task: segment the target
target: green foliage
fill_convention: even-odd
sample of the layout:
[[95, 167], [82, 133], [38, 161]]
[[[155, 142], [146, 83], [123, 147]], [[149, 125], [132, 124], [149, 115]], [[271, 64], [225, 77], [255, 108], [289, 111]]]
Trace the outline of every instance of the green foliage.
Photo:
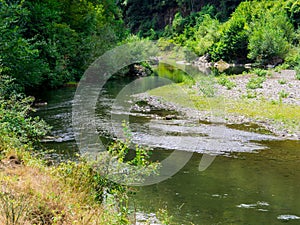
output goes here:
[[279, 81], [278, 79], [278, 83], [282, 85], [286, 84], [288, 82], [284, 79], [280, 79]]
[[117, 140], [112, 143], [108, 148], [108, 152], [113, 156], [111, 157], [116, 157], [120, 163], [122, 163], [126, 161], [127, 164], [142, 167], [146, 167], [151, 165], [150, 157], [151, 153], [151, 150], [137, 145], [134, 145], [134, 157], [130, 160], [126, 159], [129, 153], [130, 149], [132, 149], [133, 145], [131, 138], [132, 137], [132, 133], [129, 127], [129, 124], [124, 121], [123, 121], [122, 125], [123, 127], [123, 131], [125, 136], [125, 140]]
[[33, 118], [28, 115], [32, 110], [31, 105], [33, 101], [33, 98], [27, 97], [21, 94], [17, 94], [16, 92], [12, 91], [13, 83], [12, 85], [13, 80], [5, 76], [0, 76], [0, 93], [5, 93], [4, 95], [0, 95], [0, 130], [2, 135], [6, 135], [12, 138], [18, 138], [19, 142], [30, 144], [38, 144], [40, 138], [44, 136], [49, 130], [49, 128], [44, 121], [37, 118]]
[[47, 63], [43, 59], [39, 58], [39, 43], [35, 41], [34, 37], [29, 38], [25, 38], [22, 33], [26, 31], [25, 26], [28, 20], [30, 14], [29, 10], [23, 7], [23, 0], [19, 3], [8, 3], [4, 0], [0, 0], [1, 7], [0, 12], [0, 31], [1, 35], [0, 42], [0, 49], [1, 55], [0, 57], [2, 65], [6, 68], [6, 73], [11, 76], [17, 79], [18, 83], [22, 84], [22, 86], [32, 87], [41, 83], [43, 74], [47, 73], [48, 71]]
[[[209, 53], [212, 61], [224, 60], [228, 62], [243, 63], [250, 61], [254, 61], [260, 64], [271, 64], [276, 65], [283, 62], [286, 57], [290, 57], [289, 64], [294, 64], [295, 58], [300, 55], [296, 53], [290, 54], [299, 43], [299, 35], [295, 31], [299, 26], [299, 2], [295, 0], [286, 1], [282, 0], [278, 1], [273, 0], [267, 1], [261, 1], [256, 0], [252, 1], [243, 1], [235, 10], [229, 19], [224, 23], [220, 23], [220, 19], [214, 8], [217, 5], [204, 7], [199, 12], [184, 16], [183, 12], [179, 12], [175, 15], [172, 26], [168, 25], [165, 30], [165, 36], [172, 39], [177, 44], [186, 46], [197, 54], [202, 55]], [[220, 1], [220, 9], [224, 9], [224, 6], [230, 6], [227, 1]]]
[[123, 12], [124, 18], [126, 24], [132, 32], [138, 34], [142, 37], [146, 37], [153, 36], [151, 30], [154, 30], [158, 38], [162, 36], [167, 37], [176, 36], [182, 33], [186, 27], [193, 27], [199, 22], [198, 19], [200, 15], [208, 14], [221, 20], [222, 21], [226, 20], [240, 2], [242, 0], [223, 0], [219, 1], [211, 0], [206, 1], [198, 0], [175, 0], [161, 1], [139, 0], [121, 0], [117, 2]]
[[250, 73], [252, 73], [260, 77], [265, 77], [268, 73], [268, 71], [266, 70], [261, 69], [257, 68], [253, 69]]
[[241, 61], [245, 60], [245, 56], [247, 55], [247, 50], [248, 34], [244, 28], [245, 26], [245, 19], [241, 17], [232, 17], [228, 22], [224, 24], [221, 28], [220, 40], [214, 43], [210, 49], [209, 52], [211, 56], [212, 61], [217, 61], [221, 60], [230, 61], [238, 60]]
[[225, 75], [223, 75], [219, 77], [218, 80], [218, 84], [219, 84], [226, 87], [229, 91], [230, 90], [235, 87], [236, 87], [236, 83], [228, 79], [229, 78]]
[[289, 96], [289, 92], [288, 94], [285, 90], [281, 90], [278, 94], [280, 99], [285, 98], [287, 98]]
[[255, 91], [247, 90], [246, 94], [242, 96], [242, 97], [250, 99], [253, 99], [257, 97], [257, 92]]
[[43, 86], [52, 87], [57, 87], [69, 81], [78, 80], [88, 66], [93, 60], [126, 36], [126, 31], [123, 25], [120, 12], [116, 6], [112, 1], [102, 1], [84, 0], [80, 1], [62, 0], [50, 0], [38, 1], [30, 0], [13, 2], [6, 0], [0, 0], [1, 7], [0, 14], [0, 31], [2, 35], [0, 42], [1, 59], [3, 66], [7, 68], [7, 72], [10, 76], [14, 77], [19, 84], [27, 89], [31, 89]]
[[[194, 28], [194, 33], [186, 42], [186, 46], [193, 50], [197, 55], [204, 55], [213, 44], [215, 41], [219, 39], [220, 33], [218, 30], [220, 25], [219, 21], [213, 18], [206, 14], [206, 15], [203, 16], [203, 21]], [[188, 29], [193, 29], [191, 28], [185, 28]]]
[[284, 59], [290, 48], [291, 36], [293, 28], [287, 17], [285, 13], [281, 12], [277, 12], [275, 16], [272, 12], [267, 12], [265, 14], [251, 24], [252, 25], [250, 29], [251, 34], [249, 40], [249, 47], [248, 45], [249, 53], [248, 57], [251, 59], [254, 59], [258, 62], [263, 63], [272, 61], [275, 57]]
[[251, 77], [247, 84], [246, 83], [246, 88], [249, 89], [253, 89], [262, 88], [262, 85], [265, 80], [265, 77]]

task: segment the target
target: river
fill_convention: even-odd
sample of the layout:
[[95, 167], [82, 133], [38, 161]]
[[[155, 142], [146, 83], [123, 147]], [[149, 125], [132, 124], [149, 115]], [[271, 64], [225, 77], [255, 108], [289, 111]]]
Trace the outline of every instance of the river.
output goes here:
[[[245, 126], [229, 126], [222, 124], [205, 124], [191, 119], [179, 118], [169, 120], [163, 119], [166, 115], [176, 112], [150, 111], [129, 113], [129, 120], [135, 142], [152, 147], [154, 151], [152, 158], [157, 159], [164, 159], [174, 150], [194, 152], [191, 158], [180, 171], [168, 179], [153, 185], [137, 187], [138, 191], [131, 199], [138, 211], [143, 213], [144, 217], [151, 217], [161, 208], [165, 209], [173, 219], [174, 224], [282, 224], [286, 221], [290, 224], [300, 224], [300, 142], [280, 139], [271, 135], [260, 134], [252, 132]], [[51, 135], [55, 137], [54, 141], [44, 143], [46, 147], [55, 151], [50, 155], [55, 160], [72, 159], [79, 151], [75, 143], [72, 127], [72, 107], [73, 99], [76, 88], [70, 87], [41, 94], [40, 99], [48, 102], [47, 106], [40, 107], [36, 114], [48, 122], [53, 128]], [[111, 108], [117, 95], [121, 89], [133, 81], [130, 77], [120, 79], [110, 79], [100, 93], [96, 111], [101, 139], [104, 143], [108, 143], [111, 139], [113, 125], [111, 114]], [[215, 157], [211, 165], [204, 171], [199, 170], [199, 163], [203, 154], [211, 151]], [[119, 113], [123, 113], [121, 108]]]

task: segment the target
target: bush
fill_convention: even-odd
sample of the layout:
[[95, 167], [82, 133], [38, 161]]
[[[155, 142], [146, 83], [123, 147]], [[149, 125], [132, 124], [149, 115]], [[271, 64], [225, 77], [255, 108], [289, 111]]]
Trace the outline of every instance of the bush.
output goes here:
[[13, 79], [6, 76], [0, 75], [0, 93], [5, 93], [4, 95], [0, 95], [0, 131], [6, 134], [10, 137], [14, 138], [18, 138], [22, 143], [33, 144], [38, 144], [41, 137], [43, 137], [49, 131], [49, 127], [44, 121], [39, 119], [38, 117], [34, 118], [30, 117], [29, 114], [32, 110], [31, 105], [34, 98], [28, 97], [11, 90], [14, 88]]
[[220, 34], [218, 30], [220, 25], [219, 21], [210, 17], [209, 15], [205, 15], [203, 16], [203, 20], [201, 23], [197, 24], [197, 26], [194, 30], [194, 35], [187, 40], [186, 42], [186, 46], [193, 50], [197, 55], [204, 55], [213, 44], [215, 41], [219, 39]]
[[52, 0], [36, 1], [32, 0], [22, 1], [14, 1], [0, 0], [0, 34], [1, 32], [0, 45], [1, 59], [2, 63], [7, 69], [7, 74], [15, 78], [18, 83], [27, 91], [27, 89], [35, 89], [43, 87], [58, 87], [69, 81], [79, 80], [85, 70], [94, 60], [119, 41], [126, 37], [126, 32], [116, 6], [110, 1], [95, 1], [85, 0], [72, 2], [68, 0]]
[[272, 62], [275, 58], [279, 58], [284, 59], [288, 52], [291, 46], [291, 34], [293, 31], [293, 27], [290, 23], [285, 13], [278, 13], [275, 15], [268, 11], [264, 16], [254, 21], [251, 27], [249, 39], [249, 47], [248, 45], [249, 52], [248, 57], [255, 60], [260, 63], [267, 63]]
[[236, 83], [230, 80], [224, 75], [222, 75], [222, 76], [218, 78], [218, 83], [223, 86], [224, 86], [229, 90], [233, 88], [234, 87], [236, 87]]
[[218, 61], [222, 59], [228, 62], [237, 60], [242, 61], [246, 60], [247, 52], [248, 34], [244, 28], [245, 24], [245, 20], [242, 18], [236, 18], [232, 17], [232, 19], [226, 23], [221, 27], [222, 31], [221, 32], [221, 37], [219, 41], [213, 44], [209, 51], [212, 61]]
[[265, 80], [265, 77], [252, 77], [246, 85], [246, 88], [249, 89], [255, 89], [264, 87], [262, 85]]
[[266, 70], [261, 69], [257, 68], [255, 70], [254, 68], [251, 72], [256, 75], [260, 77], [265, 77], [268, 73], [268, 71]]

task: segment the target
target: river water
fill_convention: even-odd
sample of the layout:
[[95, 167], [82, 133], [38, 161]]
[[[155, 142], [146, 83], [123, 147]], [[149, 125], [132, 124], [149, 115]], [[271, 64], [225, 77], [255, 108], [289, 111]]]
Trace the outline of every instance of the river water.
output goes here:
[[[260, 134], [252, 132], [248, 125], [242, 126], [227, 126], [223, 124], [203, 124], [196, 120], [178, 117], [167, 121], [164, 116], [176, 113], [167, 111], [123, 112], [119, 107], [119, 114], [127, 112], [135, 143], [151, 146], [154, 150], [152, 158], [160, 160], [166, 158], [174, 150], [194, 152], [191, 158], [180, 171], [170, 178], [160, 183], [147, 186], [137, 187], [138, 191], [132, 198], [135, 208], [144, 215], [153, 215], [161, 208], [165, 209], [175, 224], [282, 224], [287, 222], [291, 224], [300, 224], [300, 142], [284, 140], [271, 135]], [[44, 144], [48, 148], [53, 148], [54, 152], [51, 156], [54, 160], [71, 159], [79, 152], [75, 142], [72, 127], [72, 107], [73, 99], [76, 88], [70, 87], [41, 94], [41, 99], [47, 101], [49, 105], [39, 108], [36, 114], [46, 120], [53, 128], [52, 135], [55, 139]], [[129, 78], [109, 80], [100, 94], [96, 110], [100, 136], [103, 143], [109, 143], [116, 121], [112, 121], [111, 110], [114, 100], [122, 88], [134, 81]], [[203, 171], [199, 170], [199, 164], [202, 156], [207, 153], [215, 157], [211, 165]]]

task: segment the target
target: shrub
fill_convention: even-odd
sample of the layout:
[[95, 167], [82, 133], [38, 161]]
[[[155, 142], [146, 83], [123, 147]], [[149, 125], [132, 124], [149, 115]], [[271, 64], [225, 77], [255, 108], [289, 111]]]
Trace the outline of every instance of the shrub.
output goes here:
[[289, 95], [289, 93], [284, 90], [282, 90], [277, 94], [279, 94], [279, 98], [282, 99], [283, 98], [287, 98]]
[[44, 60], [40, 58], [40, 53], [38, 49], [39, 45], [33, 37], [29, 38], [25, 38], [22, 33], [24, 32], [24, 25], [26, 22], [30, 13], [23, 5], [24, 1], [14, 1], [15, 3], [8, 4], [7, 1], [0, 1], [1, 8], [0, 13], [0, 30], [1, 36], [0, 41], [1, 63], [6, 69], [6, 73], [12, 77], [16, 78], [18, 83], [25, 87], [30, 87], [41, 84], [43, 80], [43, 75], [48, 72], [48, 65]]
[[262, 88], [262, 85], [265, 80], [265, 78], [263, 77], [254, 77], [250, 78], [250, 79], [246, 85], [246, 88], [249, 89], [253, 89]]
[[213, 43], [219, 39], [220, 34], [218, 30], [219, 30], [220, 23], [218, 20], [214, 19], [208, 15], [204, 15], [203, 17], [203, 21], [197, 25], [197, 26], [194, 30], [194, 35], [191, 37], [186, 41], [186, 45], [190, 48], [198, 55], [204, 55], [209, 49], [213, 44]]
[[289, 52], [291, 39], [291, 34], [293, 31], [293, 27], [288, 20], [286, 14], [282, 12], [275, 15], [267, 10], [266, 14], [259, 16], [261, 17], [253, 22], [250, 30], [249, 43], [248, 47], [249, 51], [248, 57], [255, 60], [260, 63], [265, 63], [272, 62], [275, 57], [280, 57], [278, 58], [284, 59], [288, 52]]
[[224, 86], [229, 90], [233, 88], [234, 87], [236, 87], [236, 83], [230, 80], [224, 75], [222, 75], [222, 76], [218, 78], [218, 83], [223, 86]]
[[4, 95], [0, 95], [0, 130], [5, 133], [12, 137], [18, 138], [22, 143], [35, 144], [39, 144], [39, 139], [45, 135], [49, 130], [50, 127], [42, 120], [38, 118], [33, 118], [28, 115], [34, 110], [30, 107], [34, 99], [30, 97], [26, 97], [22, 94], [18, 94], [14, 89], [14, 80], [6, 76], [0, 76], [0, 93], [5, 93]]
[[253, 69], [252, 72], [253, 73], [260, 77], [265, 77], [267, 75], [268, 71], [266, 70], [261, 69], [257, 68], [255, 69]]
[[280, 79], [279, 81], [278, 79], [278, 83], [282, 85], [286, 84], [288, 82], [284, 79]]
[[221, 37], [219, 41], [213, 44], [209, 51], [212, 61], [217, 61], [221, 59], [228, 61], [233, 61], [238, 59], [241, 61], [245, 60], [247, 53], [248, 34], [244, 28], [245, 24], [244, 18], [234, 18], [233, 16], [231, 20], [230, 20], [221, 27], [222, 31], [221, 32]]

